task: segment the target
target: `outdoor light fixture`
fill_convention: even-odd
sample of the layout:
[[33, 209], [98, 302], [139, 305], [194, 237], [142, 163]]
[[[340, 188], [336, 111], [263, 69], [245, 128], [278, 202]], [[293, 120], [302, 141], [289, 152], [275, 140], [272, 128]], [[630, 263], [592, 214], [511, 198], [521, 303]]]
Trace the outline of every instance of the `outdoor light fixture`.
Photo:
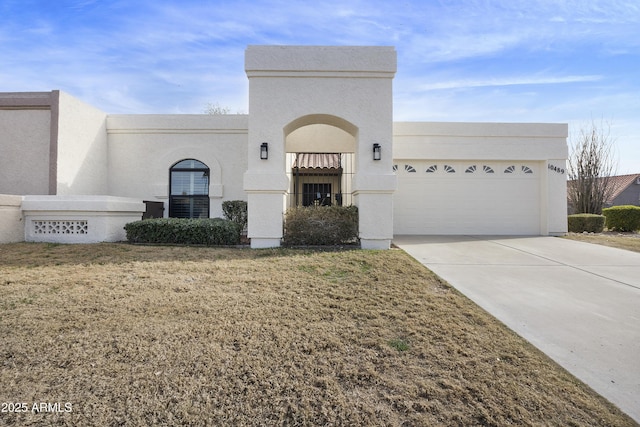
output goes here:
[[263, 142], [260, 147], [260, 159], [264, 160], [268, 159], [268, 144], [267, 142]]
[[374, 143], [373, 146], [373, 160], [381, 160], [381, 148], [380, 144], [376, 143]]

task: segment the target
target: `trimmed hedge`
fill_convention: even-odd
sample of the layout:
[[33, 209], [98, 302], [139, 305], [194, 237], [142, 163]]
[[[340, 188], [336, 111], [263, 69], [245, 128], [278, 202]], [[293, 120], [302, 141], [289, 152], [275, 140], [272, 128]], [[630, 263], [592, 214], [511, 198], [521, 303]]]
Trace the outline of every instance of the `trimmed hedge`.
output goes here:
[[241, 228], [241, 230], [245, 230], [248, 221], [248, 217], [247, 202], [240, 200], [235, 200], [231, 201], [224, 201], [222, 204], [222, 208], [225, 219], [232, 221], [238, 224]]
[[286, 214], [284, 240], [284, 245], [337, 245], [358, 243], [358, 211], [356, 206], [310, 206], [289, 209]]
[[189, 244], [204, 245], [235, 245], [240, 243], [240, 234], [242, 230], [238, 224], [232, 221], [219, 218], [205, 219], [160, 218], [137, 221], [125, 225], [127, 240], [131, 243]]
[[573, 215], [568, 215], [568, 231], [576, 233], [590, 232], [595, 233], [600, 233], [603, 231], [605, 222], [605, 217], [601, 215], [591, 214], [577, 214]]
[[624, 205], [620, 206], [615, 206], [603, 209], [603, 214], [606, 218], [606, 225], [609, 230], [624, 232], [630, 232], [640, 230], [640, 207], [631, 205]]

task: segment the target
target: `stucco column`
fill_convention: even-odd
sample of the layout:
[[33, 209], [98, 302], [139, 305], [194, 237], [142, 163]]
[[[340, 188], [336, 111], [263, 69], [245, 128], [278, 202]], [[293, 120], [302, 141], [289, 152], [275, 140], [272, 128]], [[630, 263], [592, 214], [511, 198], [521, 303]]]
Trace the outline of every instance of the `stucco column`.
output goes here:
[[288, 180], [285, 174], [253, 172], [247, 172], [244, 176], [244, 189], [247, 193], [248, 205], [248, 227], [247, 234], [251, 241], [251, 248], [259, 248], [280, 247], [283, 235], [283, 211], [284, 195], [288, 187]]
[[541, 183], [545, 188], [542, 189], [546, 195], [546, 199], [547, 203], [545, 212], [547, 220], [547, 234], [554, 236], [562, 235], [566, 234], [568, 230], [567, 209], [567, 180], [566, 159], [552, 159], [542, 163], [547, 170], [542, 173], [546, 173], [546, 180]]
[[362, 249], [389, 249], [393, 235], [393, 193], [396, 188], [396, 176], [392, 174], [386, 175], [357, 175], [354, 179], [354, 198], [359, 211], [359, 235]]

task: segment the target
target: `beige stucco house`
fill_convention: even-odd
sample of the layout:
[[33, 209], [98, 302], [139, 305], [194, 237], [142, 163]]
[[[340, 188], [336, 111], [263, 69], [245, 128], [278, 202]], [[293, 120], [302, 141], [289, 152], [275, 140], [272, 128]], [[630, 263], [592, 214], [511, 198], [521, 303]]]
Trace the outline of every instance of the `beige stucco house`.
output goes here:
[[317, 204], [356, 204], [360, 213], [359, 231], [362, 248], [388, 248], [394, 234], [488, 234], [553, 235], [566, 233], [566, 124], [393, 122], [392, 82], [396, 71], [396, 51], [390, 47], [248, 46], [245, 55], [245, 71], [249, 81], [249, 115], [109, 115], [61, 91], [0, 93], [0, 241], [39, 241], [84, 242], [123, 240], [123, 224], [140, 218], [146, 207], [143, 201], [162, 203], [165, 216], [196, 217], [221, 217], [223, 200], [247, 200], [249, 211], [248, 235], [254, 248], [279, 246], [283, 231], [283, 213], [289, 206]]

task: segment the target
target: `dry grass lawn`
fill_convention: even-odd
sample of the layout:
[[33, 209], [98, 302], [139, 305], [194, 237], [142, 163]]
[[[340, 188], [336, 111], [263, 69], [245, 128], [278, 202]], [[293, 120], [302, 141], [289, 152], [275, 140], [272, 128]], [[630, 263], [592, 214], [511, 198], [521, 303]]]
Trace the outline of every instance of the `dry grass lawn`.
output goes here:
[[[138, 426], [143, 425], [366, 425], [464, 426], [481, 425], [632, 426], [637, 424], [522, 339], [401, 251], [360, 251], [262, 250], [137, 246], [124, 244], [58, 245], [24, 244], [0, 245], [0, 402], [27, 403], [28, 413], [0, 413], [0, 425]], [[61, 413], [31, 411], [34, 402], [60, 403]], [[64, 412], [66, 402], [71, 404], [71, 412]]]
[[640, 252], [640, 234], [636, 233], [606, 233], [594, 234], [568, 233], [565, 237], [569, 239], [608, 246], [623, 249]]

